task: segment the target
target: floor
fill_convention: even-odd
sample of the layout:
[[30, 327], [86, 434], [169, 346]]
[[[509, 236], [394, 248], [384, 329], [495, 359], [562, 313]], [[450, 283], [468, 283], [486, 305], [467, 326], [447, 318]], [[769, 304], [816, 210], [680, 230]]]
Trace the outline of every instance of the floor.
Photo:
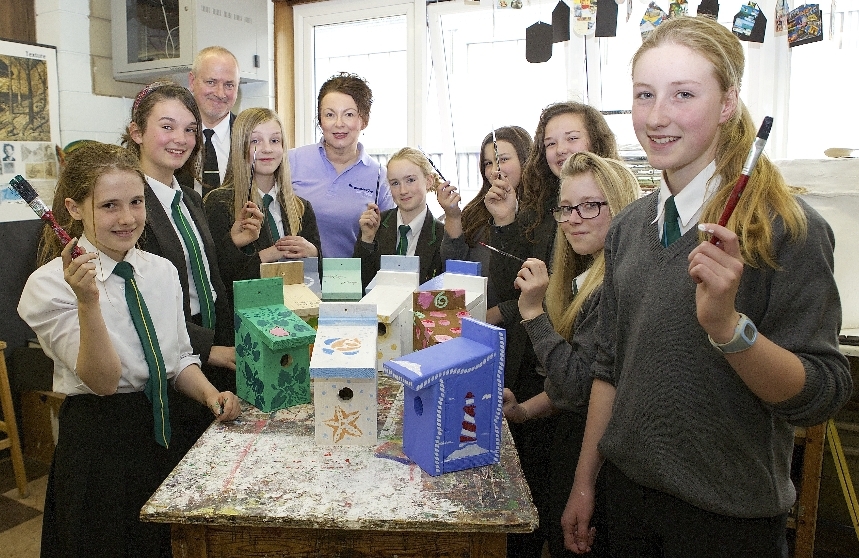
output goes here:
[[48, 465], [29, 459], [25, 459], [25, 468], [27, 472], [29, 493], [27, 498], [21, 499], [16, 486], [11, 461], [8, 457], [8, 451], [0, 452], [0, 558], [35, 558], [39, 557], [43, 506], [47, 479]]

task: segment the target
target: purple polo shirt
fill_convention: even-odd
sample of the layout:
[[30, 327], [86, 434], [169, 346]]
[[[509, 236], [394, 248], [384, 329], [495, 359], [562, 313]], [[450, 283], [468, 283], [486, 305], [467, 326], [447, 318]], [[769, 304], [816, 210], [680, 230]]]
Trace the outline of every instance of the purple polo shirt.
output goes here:
[[[322, 247], [323, 258], [336, 257], [351, 258], [360, 230], [359, 217], [375, 199], [376, 185], [379, 174], [379, 166], [365, 151], [362, 144], [358, 143], [359, 158], [357, 162], [339, 175], [327, 157], [321, 140], [318, 144], [311, 144], [289, 150], [288, 155], [293, 187], [296, 194], [308, 200], [312, 205], [317, 221]], [[379, 206], [382, 211], [395, 207], [386, 178], [386, 170], [382, 167], [379, 189]]]

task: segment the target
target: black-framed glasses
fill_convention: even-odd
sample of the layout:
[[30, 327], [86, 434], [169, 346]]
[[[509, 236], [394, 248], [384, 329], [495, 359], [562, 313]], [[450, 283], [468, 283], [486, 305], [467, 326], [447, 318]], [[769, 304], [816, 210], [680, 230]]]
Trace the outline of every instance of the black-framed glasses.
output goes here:
[[578, 214], [581, 219], [592, 219], [598, 217], [600, 214], [602, 206], [607, 206], [609, 202], [605, 201], [598, 202], [590, 201], [588, 202], [583, 202], [575, 206], [562, 206], [556, 207], [551, 210], [554, 219], [559, 223], [567, 222], [571, 217], [574, 211]]

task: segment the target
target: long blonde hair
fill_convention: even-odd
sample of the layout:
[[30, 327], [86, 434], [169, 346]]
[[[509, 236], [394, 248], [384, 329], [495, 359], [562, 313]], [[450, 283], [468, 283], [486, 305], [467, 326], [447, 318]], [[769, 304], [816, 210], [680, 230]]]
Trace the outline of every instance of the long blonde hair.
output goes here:
[[[605, 262], [603, 249], [592, 255], [580, 255], [573, 250], [559, 224], [555, 237], [553, 272], [550, 277], [546, 295], [546, 304], [549, 316], [557, 332], [568, 340], [573, 337], [575, 320], [585, 302], [602, 284], [605, 272]], [[582, 152], [572, 155], [562, 166], [560, 180], [563, 185], [563, 180], [590, 173], [605, 196], [611, 215], [616, 216], [620, 211], [639, 197], [640, 191], [636, 178], [620, 161], [601, 157], [589, 152]], [[589, 269], [588, 275], [579, 289], [577, 294], [573, 294], [571, 285], [576, 276]]]
[[[807, 219], [794, 195], [795, 191], [787, 185], [779, 171], [766, 155], [762, 154], [727, 226], [739, 235], [742, 258], [750, 265], [756, 266], [763, 263], [773, 269], [778, 268], [772, 244], [773, 231], [772, 222], [774, 217], [781, 216], [791, 238], [795, 240], [803, 238], [807, 231]], [[709, 61], [723, 93], [727, 93], [732, 87], [739, 93], [745, 63], [743, 49], [738, 39], [725, 27], [712, 18], [703, 16], [691, 17], [675, 17], [657, 27], [645, 40], [632, 59], [633, 71], [641, 55], [651, 49], [668, 43], [685, 46]], [[700, 221], [717, 223], [740, 172], [756, 135], [756, 127], [746, 106], [739, 98], [737, 108], [729, 119], [720, 125], [716, 156], [716, 175], [721, 177], [721, 186], [704, 206]]]
[[[237, 116], [233, 124], [229, 160], [222, 187], [232, 187], [234, 191], [232, 213], [234, 218], [241, 213], [242, 208], [249, 199], [262, 208], [263, 204], [257, 188], [251, 186], [250, 170], [252, 162], [249, 151], [252, 132], [260, 124], [271, 121], [277, 122], [281, 132], [281, 138], [285, 137], [282, 123], [275, 112], [266, 108], [255, 107], [246, 109]], [[284, 144], [284, 154], [282, 162], [275, 171], [275, 180], [279, 187], [278, 200], [289, 226], [288, 235], [296, 236], [301, 229], [305, 206], [302, 201], [294, 192], [291, 182], [291, 174]]]

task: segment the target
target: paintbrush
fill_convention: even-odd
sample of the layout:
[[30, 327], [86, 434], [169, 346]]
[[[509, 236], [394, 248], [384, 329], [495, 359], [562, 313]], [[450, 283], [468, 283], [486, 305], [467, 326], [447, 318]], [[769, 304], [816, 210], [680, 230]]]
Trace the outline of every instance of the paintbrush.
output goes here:
[[[773, 121], [773, 117], [765, 117], [754, 141], [749, 154], [745, 162], [740, 176], [734, 186], [732, 190], [722, 214], [718, 222], [719, 226], [725, 226], [730, 218], [748, 181], [751, 174], [764, 148], [772, 127]], [[710, 240], [711, 244], [717, 244], [718, 240], [717, 236], [712, 236]]]
[[494, 152], [495, 162], [496, 166], [496, 170], [498, 173], [500, 179], [501, 177], [500, 160], [499, 158], [497, 142], [495, 128], [492, 131], [492, 137]]
[[378, 201], [380, 186], [381, 169], [381, 165], [380, 164], [378, 171], [377, 177], [377, 181], [375, 193], [375, 199], [374, 203], [378, 206]]
[[525, 263], [525, 259], [519, 257], [509, 253], [503, 251], [497, 248], [487, 244], [483, 242], [478, 242], [483, 246], [499, 254], [517, 261], [521, 263]]
[[[67, 245], [72, 239], [64, 229], [57, 222], [50, 208], [39, 198], [37, 193], [30, 183], [24, 179], [21, 175], [16, 175], [9, 184], [31, 208], [38, 216], [49, 224], [61, 242], [63, 246]], [[83, 249], [76, 245], [72, 250], [72, 257], [73, 259], [85, 253]]]
[[418, 148], [424, 156], [427, 159], [431, 166], [438, 175], [442, 182], [448, 182], [444, 176], [440, 171], [426, 152], [422, 149], [419, 144]]
[[255, 169], [255, 164], [257, 152], [256, 147], [255, 147], [252, 161], [250, 171], [249, 190], [248, 201], [253, 201], [253, 185]]

